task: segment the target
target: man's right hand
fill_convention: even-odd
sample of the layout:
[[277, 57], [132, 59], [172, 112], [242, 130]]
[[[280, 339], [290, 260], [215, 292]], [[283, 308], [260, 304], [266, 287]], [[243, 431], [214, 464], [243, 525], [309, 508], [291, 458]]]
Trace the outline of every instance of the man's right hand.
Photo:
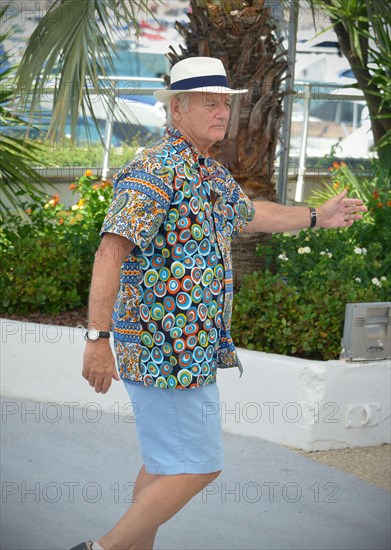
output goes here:
[[83, 360], [83, 365], [82, 376], [89, 382], [90, 386], [94, 387], [96, 392], [104, 394], [109, 390], [113, 379], [120, 380], [116, 367], [114, 357], [108, 339], [101, 339], [93, 342], [87, 342], [86, 345]]
[[[109, 331], [112, 324], [112, 315], [119, 288], [121, 267], [125, 259], [133, 249], [135, 245], [125, 237], [112, 233], [105, 233], [95, 257], [90, 293], [88, 323], [88, 327], [99, 327], [99, 330]], [[109, 389], [113, 379], [119, 380], [114, 358], [110, 345], [109, 339], [104, 338], [94, 341], [87, 341], [84, 356], [82, 375], [98, 393], [106, 393]]]

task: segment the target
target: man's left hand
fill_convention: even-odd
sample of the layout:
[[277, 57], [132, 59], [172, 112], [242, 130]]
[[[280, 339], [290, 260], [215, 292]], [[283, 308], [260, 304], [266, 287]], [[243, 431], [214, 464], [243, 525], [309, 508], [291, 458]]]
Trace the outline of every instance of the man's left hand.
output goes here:
[[318, 227], [327, 228], [348, 227], [352, 226], [355, 221], [362, 219], [362, 213], [366, 212], [367, 208], [361, 199], [351, 198], [346, 198], [347, 194], [347, 190], [344, 190], [342, 193], [327, 201], [318, 208], [317, 207], [318, 219]]

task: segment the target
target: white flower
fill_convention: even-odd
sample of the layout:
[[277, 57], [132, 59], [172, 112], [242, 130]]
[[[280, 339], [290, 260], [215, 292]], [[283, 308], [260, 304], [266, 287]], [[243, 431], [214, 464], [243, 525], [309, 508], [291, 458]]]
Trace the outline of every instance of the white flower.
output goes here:
[[322, 251], [321, 250], [320, 255], [325, 255], [330, 258], [332, 257], [332, 253], [331, 253], [327, 251]]
[[282, 260], [283, 261], [288, 261], [288, 257], [283, 253], [284, 254], [280, 254], [278, 257], [278, 259]]
[[378, 278], [374, 278], [371, 280], [372, 284], [374, 284], [376, 286], [381, 287], [381, 283]]
[[380, 281], [385, 281], [388, 279], [384, 276], [383, 275], [380, 279]]
[[358, 254], [364, 254], [364, 256], [367, 252], [367, 250], [364, 246], [363, 248], [359, 247], [355, 247], [354, 250], [355, 253]]
[[311, 251], [310, 247], [306, 246], [308, 247], [300, 247], [298, 250], [298, 254], [303, 254], [310, 253]]
[[101, 202], [102, 202], [106, 199], [101, 195], [99, 195], [98, 197]]
[[79, 208], [80, 207], [76, 204], [74, 205], [72, 205], [71, 210], [74, 211], [78, 210]]
[[362, 282], [360, 278], [358, 277], [356, 277], [355, 280], [357, 283], [361, 283]]

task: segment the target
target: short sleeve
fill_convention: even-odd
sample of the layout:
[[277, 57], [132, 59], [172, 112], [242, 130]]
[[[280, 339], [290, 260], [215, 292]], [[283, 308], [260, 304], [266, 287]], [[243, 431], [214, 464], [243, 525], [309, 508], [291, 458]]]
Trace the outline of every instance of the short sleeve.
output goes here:
[[235, 238], [253, 219], [255, 215], [255, 208], [252, 202], [249, 198], [243, 191], [239, 185], [235, 181], [237, 188], [237, 198], [235, 202], [231, 206], [234, 212], [233, 225], [233, 230], [230, 238]]
[[251, 222], [255, 214], [255, 207], [247, 195], [243, 191], [240, 186], [226, 168], [223, 180], [225, 191], [225, 205], [224, 218], [225, 218], [228, 235], [231, 239], [237, 237], [242, 230]]
[[144, 251], [158, 232], [160, 227], [166, 216], [171, 202], [172, 190], [160, 177], [153, 175], [153, 169], [143, 170], [138, 166], [130, 164], [118, 173], [114, 181], [114, 197], [103, 223], [100, 234], [113, 233], [126, 237]]

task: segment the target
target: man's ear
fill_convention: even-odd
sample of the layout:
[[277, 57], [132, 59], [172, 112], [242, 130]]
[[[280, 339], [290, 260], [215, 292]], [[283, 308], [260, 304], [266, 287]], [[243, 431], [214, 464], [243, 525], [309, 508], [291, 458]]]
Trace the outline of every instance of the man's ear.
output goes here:
[[182, 117], [182, 111], [181, 104], [180, 100], [176, 97], [173, 97], [170, 101], [171, 114], [174, 121], [180, 121]]

